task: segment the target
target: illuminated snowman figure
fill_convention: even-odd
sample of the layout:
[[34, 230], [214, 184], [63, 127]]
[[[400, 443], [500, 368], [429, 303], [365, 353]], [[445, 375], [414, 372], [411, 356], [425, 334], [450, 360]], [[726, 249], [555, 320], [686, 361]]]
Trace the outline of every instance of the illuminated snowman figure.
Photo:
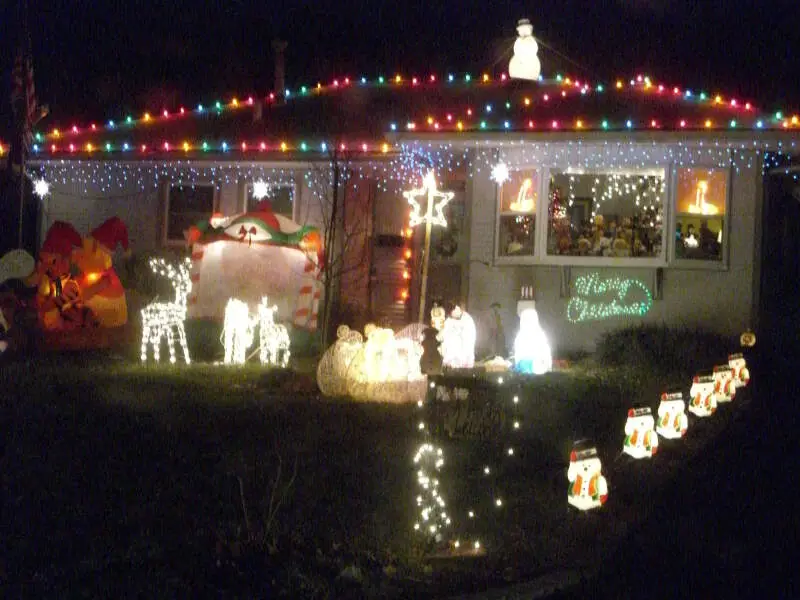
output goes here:
[[661, 400], [657, 411], [658, 419], [657, 431], [658, 435], [670, 439], [678, 439], [684, 436], [688, 428], [688, 418], [685, 412], [685, 405], [682, 392], [675, 392], [671, 393], [662, 393]]
[[658, 449], [658, 436], [655, 430], [655, 423], [653, 418], [651, 409], [648, 407], [629, 409], [627, 420], [625, 426], [625, 439], [623, 448], [623, 452], [637, 459], [645, 458], [649, 458], [656, 454]]
[[514, 44], [514, 54], [511, 59], [509, 65], [509, 77], [517, 79], [538, 80], [541, 70], [541, 65], [537, 55], [538, 51], [538, 45], [533, 35], [533, 27], [528, 19], [520, 19], [517, 26], [518, 37]]
[[736, 386], [733, 376], [733, 372], [728, 364], [715, 366], [713, 370], [713, 374], [715, 382], [715, 392], [718, 403], [723, 402], [729, 402], [734, 399], [736, 392]]
[[476, 340], [476, 326], [471, 316], [456, 305], [451, 314], [446, 320], [440, 334], [441, 342], [441, 351], [443, 359], [443, 366], [451, 368], [472, 368], [474, 364], [474, 352]]
[[568, 500], [569, 504], [582, 511], [601, 507], [606, 501], [608, 497], [608, 489], [606, 480], [601, 471], [602, 467], [596, 448], [592, 447], [579, 450], [572, 450], [570, 457], [570, 463], [567, 474], [570, 484], [568, 490]]
[[431, 316], [431, 326], [439, 331], [443, 329], [446, 318], [446, 312], [444, 308], [440, 306], [435, 302], [430, 312]]
[[707, 417], [713, 415], [717, 408], [717, 398], [714, 391], [715, 383], [713, 374], [704, 374], [695, 376], [690, 391], [690, 399], [689, 411], [697, 417]]
[[742, 353], [737, 353], [729, 356], [728, 361], [728, 365], [732, 368], [734, 383], [737, 388], [744, 387], [749, 383], [750, 377], [749, 369], [747, 367], [745, 359]]
[[514, 342], [514, 357], [516, 370], [523, 373], [540, 375], [549, 372], [552, 368], [552, 355], [547, 337], [540, 325], [538, 315], [532, 300], [523, 300], [518, 302], [518, 311], [520, 318], [520, 328]]

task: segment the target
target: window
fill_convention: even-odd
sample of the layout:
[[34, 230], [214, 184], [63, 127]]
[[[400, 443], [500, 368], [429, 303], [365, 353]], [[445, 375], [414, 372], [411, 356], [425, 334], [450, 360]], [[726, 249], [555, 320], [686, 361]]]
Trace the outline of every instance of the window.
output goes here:
[[677, 171], [675, 250], [675, 259], [722, 261], [724, 238], [724, 225], [728, 184], [728, 171], [721, 169], [682, 168]]
[[293, 209], [294, 189], [292, 185], [285, 184], [281, 185], [268, 184], [261, 181], [248, 183], [246, 193], [246, 201], [245, 210], [252, 211], [260, 202], [267, 201], [270, 203], [273, 212], [289, 219], [293, 219]]
[[518, 257], [533, 256], [534, 252], [535, 228], [535, 217], [540, 185], [540, 176], [538, 171], [533, 170], [510, 171], [509, 177], [499, 188], [498, 203], [499, 207], [498, 228], [498, 245], [497, 254], [501, 257]]
[[172, 184], [168, 189], [165, 231], [165, 239], [166, 243], [175, 242], [184, 243], [184, 231], [199, 221], [209, 220], [215, 210], [215, 190], [213, 185], [186, 185]]
[[619, 258], [662, 258], [662, 236], [665, 193], [665, 169], [642, 170], [581, 172], [551, 170], [548, 190], [549, 200], [546, 245], [548, 255]]

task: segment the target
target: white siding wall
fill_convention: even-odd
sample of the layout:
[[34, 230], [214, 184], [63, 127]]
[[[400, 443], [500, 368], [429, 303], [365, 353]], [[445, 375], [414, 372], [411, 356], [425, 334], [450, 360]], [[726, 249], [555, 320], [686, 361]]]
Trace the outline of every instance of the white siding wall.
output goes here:
[[[495, 187], [486, 169], [473, 172], [472, 182], [468, 189], [472, 204], [468, 307], [478, 323], [479, 344], [486, 340], [491, 304], [499, 301], [508, 345], [512, 344], [518, 328], [516, 305], [521, 285], [533, 285], [540, 320], [557, 350], [593, 349], [600, 334], [605, 331], [642, 323], [664, 323], [671, 325], [699, 326], [723, 333], [738, 334], [752, 323], [754, 295], [754, 267], [756, 218], [760, 211], [761, 169], [757, 159], [749, 167], [743, 166], [732, 174], [732, 190], [728, 209], [729, 229], [729, 267], [725, 270], [678, 268], [670, 264], [663, 270], [662, 300], [656, 299], [650, 311], [643, 317], [618, 317], [603, 321], [594, 321], [572, 324], [565, 318], [569, 298], [561, 297], [562, 268], [558, 266], [534, 265], [495, 266], [494, 260], [495, 212]], [[653, 289], [656, 269], [571, 267], [571, 280], [584, 273], [597, 270], [605, 277], [618, 275], [639, 279]], [[539, 218], [546, 218], [545, 202], [541, 202]]]

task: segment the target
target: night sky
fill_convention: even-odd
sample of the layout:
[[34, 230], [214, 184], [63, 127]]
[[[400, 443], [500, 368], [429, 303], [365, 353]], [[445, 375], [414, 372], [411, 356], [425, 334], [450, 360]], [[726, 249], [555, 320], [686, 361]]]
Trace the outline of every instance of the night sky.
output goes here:
[[[442, 0], [387, 2], [360, 0], [289, 0], [205, 2], [197, 1], [142, 2], [138, 0], [30, 0], [30, 24], [38, 98], [51, 106], [50, 124], [118, 117], [127, 112], [190, 104], [232, 95], [271, 90], [273, 79], [272, 38], [287, 39], [287, 85], [310, 83], [343, 75], [421, 74], [471, 70], [473, 74], [497, 64], [495, 71], [506, 70], [517, 18], [529, 17], [542, 47], [539, 51], [545, 75], [561, 70], [582, 77], [606, 81], [644, 71], [667, 83], [752, 99], [765, 108], [800, 109], [800, 3], [796, 0], [625, 0], [494, 1]], [[17, 32], [17, 0], [0, 3], [0, 70], [3, 82], [0, 104], [0, 137], [8, 140], [10, 72]]]

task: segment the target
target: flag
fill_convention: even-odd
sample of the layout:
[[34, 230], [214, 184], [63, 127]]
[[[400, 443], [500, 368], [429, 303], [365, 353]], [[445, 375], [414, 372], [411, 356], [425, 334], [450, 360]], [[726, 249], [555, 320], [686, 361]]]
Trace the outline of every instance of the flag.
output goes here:
[[23, 147], [28, 147], [32, 140], [32, 129], [37, 117], [37, 107], [30, 45], [26, 54], [21, 51], [17, 54], [12, 71], [12, 83], [11, 100], [20, 129]]

